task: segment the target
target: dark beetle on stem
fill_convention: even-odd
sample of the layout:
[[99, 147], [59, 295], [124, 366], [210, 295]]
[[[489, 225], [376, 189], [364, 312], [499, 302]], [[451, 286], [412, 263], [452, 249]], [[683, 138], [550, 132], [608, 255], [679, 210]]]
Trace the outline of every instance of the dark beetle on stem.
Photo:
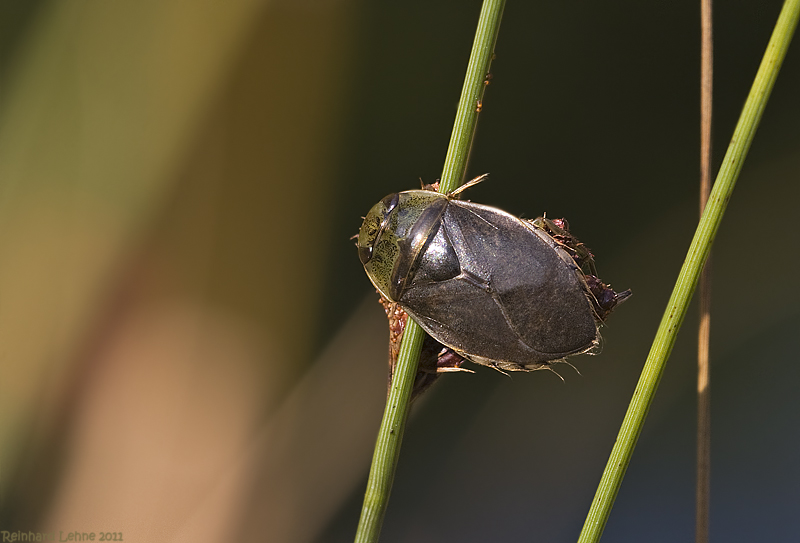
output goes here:
[[484, 175], [445, 195], [431, 190], [411, 190], [386, 196], [369, 211], [359, 232], [357, 244], [360, 259], [371, 281], [384, 298], [399, 305], [433, 338], [466, 359], [501, 370], [526, 371], [541, 369], [570, 355], [595, 351], [600, 342], [599, 327], [615, 306], [630, 296], [630, 290], [617, 293], [597, 278], [592, 253], [569, 233], [566, 221], [541, 218], [532, 221], [524, 220], [496, 208], [456, 199], [462, 191], [484, 179]]

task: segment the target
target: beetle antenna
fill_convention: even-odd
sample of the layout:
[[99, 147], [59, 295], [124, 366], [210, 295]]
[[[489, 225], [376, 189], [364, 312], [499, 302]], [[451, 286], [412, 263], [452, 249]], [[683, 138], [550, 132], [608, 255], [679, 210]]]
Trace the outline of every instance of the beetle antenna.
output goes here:
[[479, 176], [471, 180], [450, 192], [448, 196], [452, 197], [457, 195], [471, 187], [485, 180], [490, 175], [487, 173]]

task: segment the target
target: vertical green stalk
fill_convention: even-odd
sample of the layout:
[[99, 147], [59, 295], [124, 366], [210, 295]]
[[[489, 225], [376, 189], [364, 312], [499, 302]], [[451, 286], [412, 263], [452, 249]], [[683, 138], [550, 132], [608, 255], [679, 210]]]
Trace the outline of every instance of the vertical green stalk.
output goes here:
[[488, 84], [491, 63], [505, 3], [505, 0], [484, 0], [459, 102], [458, 108], [441, 178], [439, 191], [443, 193], [451, 192], [463, 183], [485, 88]]
[[[409, 408], [409, 399], [417, 370], [419, 355], [425, 334], [413, 320], [409, 319], [405, 330], [374, 453], [355, 542], [365, 543], [378, 541], [390, 494]], [[504, 7], [505, 0], [484, 0], [480, 15], [448, 150], [440, 182], [440, 192], [451, 192], [463, 182], [480, 109]]]
[[730, 143], [707, 204], [703, 213], [650, 351], [579, 538], [579, 543], [598, 542], [602, 534], [662, 374], [665, 364], [674, 345], [677, 335], [711, 246], [777, 76], [800, 17], [800, 0], [786, 0], [779, 17]]

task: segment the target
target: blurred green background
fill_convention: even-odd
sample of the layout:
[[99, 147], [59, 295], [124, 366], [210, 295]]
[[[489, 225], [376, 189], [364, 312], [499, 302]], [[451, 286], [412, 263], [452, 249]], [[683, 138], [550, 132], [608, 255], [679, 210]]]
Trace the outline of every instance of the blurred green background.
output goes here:
[[[385, 394], [387, 333], [385, 319], [349, 239], [372, 204], [387, 194], [436, 180], [441, 170], [480, 6], [479, 1], [235, 0], [229, 2], [58, 0], [4, 0], [0, 6], [0, 530], [123, 532], [126, 541], [204, 541], [335, 542], [352, 540]], [[414, 407], [381, 540], [388, 542], [574, 541], [577, 536], [697, 221], [699, 122], [699, 2], [509, 2], [506, 8], [468, 175], [492, 174], [467, 197], [524, 216], [568, 217], [573, 232], [595, 252], [602, 279], [635, 294], [607, 323], [603, 354], [571, 359], [582, 375], [564, 367], [564, 383], [548, 371], [506, 376], [482, 367], [473, 375], [447, 375]], [[723, 541], [795, 541], [800, 494], [800, 394], [800, 295], [797, 288], [800, 182], [800, 45], [793, 43], [714, 247], [712, 339], [712, 539]], [[606, 531], [607, 541], [671, 541], [691, 539], [694, 525], [694, 363], [696, 313], [689, 313]], [[780, 8], [776, 0], [715, 2], [715, 168], [722, 156]]]

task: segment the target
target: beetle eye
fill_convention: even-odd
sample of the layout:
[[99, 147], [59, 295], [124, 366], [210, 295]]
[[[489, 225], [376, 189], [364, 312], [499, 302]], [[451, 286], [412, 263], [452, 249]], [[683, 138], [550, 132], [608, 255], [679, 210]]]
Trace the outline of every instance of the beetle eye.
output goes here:
[[384, 217], [387, 217], [398, 204], [399, 202], [399, 193], [395, 193], [387, 196], [383, 198], [381, 202], [385, 208], [384, 213]]
[[359, 258], [363, 265], [365, 265], [371, 260], [372, 256], [373, 249], [372, 245], [368, 246], [359, 246], [358, 249]]
[[393, 211], [397, 206], [399, 202], [399, 193], [395, 193], [390, 195], [389, 195], [382, 199], [381, 203], [384, 207], [382, 212], [383, 216], [380, 225], [380, 229], [383, 230], [386, 226]]
[[399, 202], [399, 193], [394, 193], [383, 198], [379, 203], [374, 206], [365, 219], [359, 234], [358, 250], [360, 260], [364, 266], [372, 259], [374, 251], [374, 246], [380, 236], [380, 234], [385, 228], [393, 211], [397, 206]]

